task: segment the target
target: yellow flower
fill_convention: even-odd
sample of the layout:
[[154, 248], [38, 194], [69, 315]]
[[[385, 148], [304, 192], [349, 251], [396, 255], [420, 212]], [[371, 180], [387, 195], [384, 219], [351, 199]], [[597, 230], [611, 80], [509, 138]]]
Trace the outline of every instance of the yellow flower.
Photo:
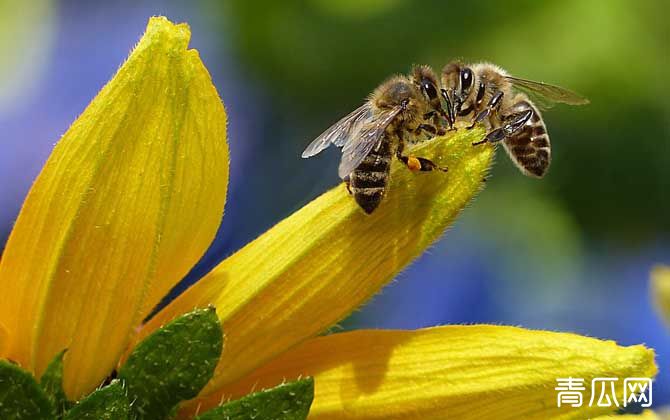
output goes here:
[[[429, 419], [553, 419], [584, 418], [613, 410], [585, 405], [581, 408], [557, 405], [556, 378], [572, 377], [583, 379], [585, 384], [606, 373], [629, 377], [639, 374], [644, 377], [655, 376], [653, 353], [641, 346], [622, 348], [610, 341], [602, 341], [571, 334], [526, 330], [514, 327], [481, 325], [477, 326], [445, 326], [412, 331], [389, 331], [371, 330], [336, 334], [309, 340], [288, 352], [239, 381], [206, 398], [194, 401], [183, 410], [184, 414], [217, 404], [221, 397], [238, 397], [255, 388], [264, 388], [305, 375], [313, 376], [315, 381], [315, 395], [310, 415], [312, 419], [386, 419], [390, 418]], [[583, 394], [584, 402], [589, 402], [591, 393], [589, 388]], [[622, 400], [622, 390], [617, 390], [618, 400]]]
[[67, 347], [65, 388], [69, 396], [77, 398], [90, 391], [109, 374], [128, 345], [132, 331], [168, 291], [198, 261], [215, 235], [225, 203], [228, 173], [228, 151], [226, 141], [226, 118], [223, 106], [197, 51], [187, 49], [190, 33], [187, 25], [174, 25], [162, 18], [153, 18], [134, 52], [58, 143], [27, 196], [0, 261], [0, 321], [8, 331], [8, 348], [4, 355], [40, 375], [54, 356]]
[[224, 206], [228, 174], [225, 110], [196, 51], [188, 50], [189, 28], [154, 17], [130, 58], [61, 139], [27, 197], [0, 262], [0, 356], [12, 359], [39, 376], [53, 357], [65, 348], [64, 383], [67, 396], [77, 399], [94, 389], [139, 340], [167, 321], [194, 308], [215, 304], [227, 342], [213, 378], [198, 398], [184, 405], [180, 414], [185, 417], [225, 399], [303, 375], [315, 376], [315, 397], [310, 418], [386, 419], [401, 416], [408, 419], [453, 418], [578, 418], [610, 412], [603, 407], [556, 407], [556, 378], [580, 377], [587, 381], [597, 376], [650, 377], [656, 374], [653, 352], [641, 346], [621, 347], [612, 342], [566, 334], [499, 326], [450, 326], [412, 331], [359, 331], [316, 337], [360, 306], [441, 236], [481, 188], [495, 150], [490, 145], [474, 148], [470, 144], [484, 135], [480, 129], [465, 130], [422, 144], [416, 151], [450, 167], [448, 173], [415, 174], [396, 164], [388, 196], [371, 217], [362, 213], [341, 184], [325, 193], [221, 263], [142, 327], [141, 322], [202, 255], [216, 232]]
[[646, 410], [639, 414], [615, 415], [607, 415], [598, 417], [593, 420], [668, 420], [670, 417], [670, 413], [664, 412], [657, 413], [651, 410]]

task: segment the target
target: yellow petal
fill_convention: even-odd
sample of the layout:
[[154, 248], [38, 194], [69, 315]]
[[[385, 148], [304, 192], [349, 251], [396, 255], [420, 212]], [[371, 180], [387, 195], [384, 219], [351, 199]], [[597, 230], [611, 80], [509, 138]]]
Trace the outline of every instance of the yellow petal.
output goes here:
[[651, 289], [652, 297], [658, 312], [670, 326], [670, 267], [666, 266], [657, 266], [652, 270], [651, 281]]
[[346, 316], [366, 301], [439, 237], [480, 189], [490, 164], [493, 150], [490, 146], [474, 147], [470, 144], [485, 134], [479, 130], [459, 130], [457, 134], [429, 142], [414, 151], [417, 155], [431, 157], [440, 165], [448, 164], [449, 172], [413, 173], [394, 161], [388, 195], [377, 210], [370, 216], [364, 214], [342, 184], [311, 202], [227, 259], [173, 302], [147, 325], [143, 335], [175, 316], [193, 308], [213, 304], [216, 308], [226, 334], [226, 347], [213, 379], [204, 392], [239, 378], [261, 364], [306, 339], [322, 332]]
[[315, 378], [315, 395], [309, 418], [316, 420], [335, 419], [370, 420], [395, 418], [424, 420], [433, 419], [583, 419], [613, 411], [605, 407], [589, 407], [590, 385], [584, 393], [585, 404], [580, 408], [557, 406], [557, 378], [582, 378], [587, 385], [595, 377], [651, 377], [655, 375], [654, 352], [642, 346], [621, 347], [610, 341], [604, 341], [571, 334], [529, 330], [513, 327], [483, 325], [479, 326], [446, 326], [413, 331], [393, 331], [373, 330], [336, 334], [309, 340], [269, 363], [242, 380], [203, 399], [191, 401], [182, 411], [183, 416], [215, 405], [222, 399], [232, 398], [308, 374]]
[[143, 38], [112, 80], [106, 85], [58, 143], [28, 195], [6, 247], [0, 266], [0, 321], [6, 325], [12, 340], [8, 356], [39, 375], [56, 353], [68, 347], [65, 359], [65, 391], [73, 399], [94, 388], [113, 368], [135, 328], [152, 307], [197, 262], [213, 238], [221, 219], [227, 186], [228, 166], [225, 111], [196, 50], [187, 50], [190, 33], [187, 24], [175, 25], [164, 18], [151, 18]]
[[646, 410], [639, 414], [613, 415], [609, 415], [599, 416], [593, 420], [668, 420], [670, 417], [668, 417], [662, 413], [659, 414], [651, 410]]
[[1, 322], [0, 324], [0, 355], [6, 354], [7, 350], [9, 346], [9, 336], [6, 328]]

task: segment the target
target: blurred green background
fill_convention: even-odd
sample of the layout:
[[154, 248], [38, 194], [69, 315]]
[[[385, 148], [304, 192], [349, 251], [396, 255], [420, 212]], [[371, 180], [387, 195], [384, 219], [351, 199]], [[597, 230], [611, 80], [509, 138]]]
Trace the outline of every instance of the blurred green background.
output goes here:
[[553, 148], [553, 164], [548, 175], [540, 181], [523, 177], [500, 150], [488, 186], [449, 233], [370, 304], [342, 324], [343, 328], [366, 327], [412, 328], [447, 323], [491, 322], [570, 331], [616, 340], [624, 344], [646, 343], [658, 350], [660, 370], [654, 401], [670, 403], [670, 338], [648, 302], [648, 271], [654, 263], [670, 263], [670, 89], [667, 74], [670, 38], [668, 1], [597, 0], [476, 2], [387, 0], [223, 1], [118, 1], [112, 2], [44, 1], [19, 4], [0, 0], [0, 151], [0, 239], [3, 244], [25, 194], [54, 143], [118, 67], [141, 34], [149, 16], [163, 13], [174, 21], [188, 21], [193, 31], [192, 47], [199, 49], [229, 112], [232, 175], [226, 217], [214, 245], [180, 289], [260, 233], [338, 182], [336, 171], [339, 155], [335, 149], [307, 161], [298, 158], [303, 148], [332, 123], [361, 104], [367, 94], [390, 74], [407, 72], [413, 63], [428, 64], [438, 70], [451, 59], [494, 62], [517, 76], [561, 85], [582, 93], [592, 101], [587, 107], [558, 106], [544, 113]]
[[[392, 73], [407, 72], [412, 63], [427, 63], [438, 69], [455, 57], [472, 62], [485, 60], [499, 64], [517, 76], [565, 85], [589, 97], [593, 105], [581, 108], [558, 107], [546, 115], [554, 145], [556, 164], [543, 184], [530, 187], [571, 213], [580, 230], [619, 242], [644, 241], [670, 229], [670, 194], [668, 124], [670, 101], [667, 79], [668, 43], [667, 3], [620, 1], [533, 1], [477, 2], [347, 0], [343, 1], [314, 0], [303, 2], [233, 2], [222, 8], [221, 19], [229, 19], [234, 50], [248, 71], [281, 109], [280, 116], [301, 144], [346, 111], [354, 108], [376, 84]], [[538, 184], [521, 179], [507, 160], [502, 160], [495, 173], [500, 188], [515, 188], [522, 184]]]

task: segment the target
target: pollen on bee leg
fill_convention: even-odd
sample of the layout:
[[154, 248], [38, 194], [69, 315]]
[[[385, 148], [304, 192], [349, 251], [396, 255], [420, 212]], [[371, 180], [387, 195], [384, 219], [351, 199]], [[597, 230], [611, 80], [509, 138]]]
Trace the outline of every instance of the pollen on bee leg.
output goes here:
[[417, 171], [421, 170], [421, 165], [420, 160], [413, 156], [409, 156], [407, 160], [407, 167], [412, 171]]

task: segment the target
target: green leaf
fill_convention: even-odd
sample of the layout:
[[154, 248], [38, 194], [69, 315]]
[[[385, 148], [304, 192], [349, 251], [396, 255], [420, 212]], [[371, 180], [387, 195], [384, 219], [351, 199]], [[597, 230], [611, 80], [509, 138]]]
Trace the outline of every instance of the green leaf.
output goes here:
[[130, 409], [130, 405], [121, 381], [115, 380], [108, 385], [95, 391], [81, 401], [71, 409], [65, 413], [63, 420], [83, 420], [87, 419], [94, 420], [124, 420], [129, 419]]
[[314, 383], [312, 378], [308, 378], [280, 385], [274, 388], [249, 395], [238, 400], [230, 402], [209, 411], [196, 418], [199, 420], [247, 420], [251, 419], [260, 420], [303, 420], [307, 418], [314, 394]]
[[212, 376], [222, 350], [223, 337], [218, 318], [213, 307], [198, 309], [182, 316], [158, 330], [141, 342], [131, 354], [119, 373], [119, 378], [125, 381], [129, 399], [134, 402], [132, 407], [139, 419], [154, 419], [165, 418], [174, 406], [181, 401], [195, 397]]
[[13, 364], [6, 361], [0, 360], [0, 419], [5, 420], [23, 419], [30, 420], [53, 419], [53, 408], [47, 396], [30, 373]]
[[57, 354], [47, 367], [40, 380], [40, 385], [46, 394], [55, 410], [54, 415], [59, 416], [69, 408], [71, 404], [68, 400], [62, 387], [63, 371], [63, 359], [66, 349]]

